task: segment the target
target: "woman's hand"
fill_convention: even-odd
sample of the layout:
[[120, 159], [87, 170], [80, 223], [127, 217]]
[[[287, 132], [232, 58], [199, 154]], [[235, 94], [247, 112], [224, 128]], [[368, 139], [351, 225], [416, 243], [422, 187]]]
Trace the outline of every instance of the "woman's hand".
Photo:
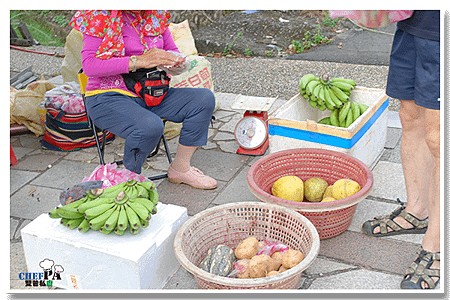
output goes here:
[[[178, 60], [177, 56], [166, 51], [161, 49], [155, 48], [151, 48], [148, 52], [143, 54], [144, 55], [137, 56], [136, 69], [144, 68], [149, 69], [154, 67], [163, 65], [166, 66], [172, 66], [176, 64]], [[133, 68], [133, 63], [130, 59], [129, 67], [130, 72]]]

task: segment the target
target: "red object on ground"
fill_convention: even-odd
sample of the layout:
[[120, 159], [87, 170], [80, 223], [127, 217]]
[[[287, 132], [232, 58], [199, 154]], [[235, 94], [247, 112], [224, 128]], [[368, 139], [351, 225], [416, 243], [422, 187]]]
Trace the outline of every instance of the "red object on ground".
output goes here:
[[12, 148], [11, 143], [10, 146], [10, 162], [12, 166], [13, 166], [17, 164], [18, 164], [18, 162]]

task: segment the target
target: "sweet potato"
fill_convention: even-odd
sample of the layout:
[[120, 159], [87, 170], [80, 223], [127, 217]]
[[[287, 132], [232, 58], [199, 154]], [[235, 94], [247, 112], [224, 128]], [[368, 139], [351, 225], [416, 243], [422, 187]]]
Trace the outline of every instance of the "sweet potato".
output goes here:
[[257, 254], [258, 244], [258, 239], [254, 237], [250, 237], [240, 242], [235, 250], [235, 255], [237, 259], [250, 259]]
[[295, 266], [301, 262], [304, 258], [304, 254], [301, 251], [297, 250], [288, 250], [283, 254], [282, 259], [282, 265], [287, 268], [289, 269]]

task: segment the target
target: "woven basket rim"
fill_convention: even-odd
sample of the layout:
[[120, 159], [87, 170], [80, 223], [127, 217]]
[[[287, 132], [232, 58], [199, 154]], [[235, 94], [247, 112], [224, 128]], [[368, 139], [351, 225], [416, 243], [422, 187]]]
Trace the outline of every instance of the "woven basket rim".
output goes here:
[[[300, 214], [279, 205], [265, 203], [263, 202], [238, 202], [220, 205], [205, 210], [193, 216], [184, 223], [177, 232], [174, 242], [174, 248], [176, 257], [182, 266], [193, 275], [210, 282], [221, 285], [239, 288], [257, 287], [274, 284], [287, 280], [297, 275], [307, 269], [318, 255], [320, 247], [320, 239], [316, 228], [307, 218]], [[302, 262], [290, 269], [274, 276], [260, 278], [248, 279], [231, 278], [214, 275], [203, 270], [193, 264], [186, 256], [183, 252], [181, 243], [183, 233], [195, 222], [204, 216], [217, 211], [233, 208], [243, 208], [241, 207], [258, 208], [262, 208], [282, 212], [300, 220], [311, 231], [311, 249]]]
[[[370, 192], [373, 185], [373, 175], [370, 169], [360, 160], [347, 154], [327, 149], [311, 148], [300, 148], [298, 149], [291, 149], [275, 152], [263, 157], [254, 163], [251, 166], [247, 174], [247, 184], [252, 194], [265, 203], [269, 203], [305, 212], [311, 212], [332, 211], [346, 208], [357, 204], [366, 198]], [[268, 160], [274, 157], [282, 157], [293, 153], [307, 153], [316, 154], [321, 153], [330, 155], [331, 154], [353, 162], [361, 167], [367, 173], [367, 182], [357, 193], [349, 197], [329, 202], [318, 202], [314, 203], [310, 202], [298, 202], [286, 200], [272, 195], [262, 190], [256, 183], [253, 177], [255, 170]]]

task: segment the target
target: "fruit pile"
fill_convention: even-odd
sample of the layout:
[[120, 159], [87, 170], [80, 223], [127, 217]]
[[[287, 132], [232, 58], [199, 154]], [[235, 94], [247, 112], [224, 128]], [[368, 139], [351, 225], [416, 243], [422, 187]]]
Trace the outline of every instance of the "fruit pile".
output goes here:
[[60, 223], [68, 228], [73, 229], [77, 228], [81, 232], [88, 232], [90, 229], [97, 230], [105, 234], [113, 232], [122, 236], [128, 227], [132, 234], [136, 234], [140, 231], [140, 227], [146, 228], [149, 224], [152, 214], [156, 214], [157, 211], [156, 206], [159, 196], [156, 190], [156, 185], [150, 181], [139, 182], [135, 180], [126, 181], [104, 189], [94, 189], [87, 191], [85, 197], [63, 206], [56, 207], [49, 212], [50, 218], [61, 218]]
[[319, 177], [313, 177], [308, 179], [303, 182], [298, 176], [292, 175], [286, 175], [275, 181], [271, 189], [272, 195], [286, 200], [301, 202], [305, 200], [309, 202], [329, 202], [349, 197], [359, 191], [361, 187], [357, 182], [350, 179], [345, 178], [337, 180], [331, 186], [323, 179]]
[[331, 111], [331, 115], [318, 121], [319, 124], [329, 125], [347, 128], [361, 115], [368, 109], [368, 106], [362, 103], [350, 102], [350, 94], [356, 85], [355, 80], [337, 77], [330, 79], [327, 75], [323, 75], [321, 79], [312, 74], [305, 74], [300, 80], [299, 84], [300, 92], [307, 101], [308, 99], [309, 105], [322, 111], [327, 109]]

